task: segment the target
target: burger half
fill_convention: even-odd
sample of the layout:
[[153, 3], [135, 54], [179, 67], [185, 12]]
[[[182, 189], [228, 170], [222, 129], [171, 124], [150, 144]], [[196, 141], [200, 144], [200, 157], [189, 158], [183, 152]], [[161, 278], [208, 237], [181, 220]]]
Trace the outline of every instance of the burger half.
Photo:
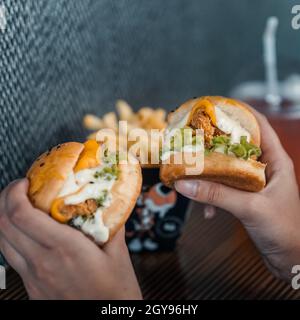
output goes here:
[[[232, 99], [216, 96], [205, 96], [187, 101], [177, 109], [169, 114], [167, 133], [175, 129], [190, 129], [195, 133], [197, 129], [202, 129], [205, 151], [203, 171], [197, 175], [186, 175], [186, 163], [176, 164], [171, 162], [161, 164], [160, 174], [161, 180], [168, 186], [172, 186], [177, 179], [202, 179], [216, 182], [247, 191], [259, 191], [264, 188], [266, 183], [265, 174], [265, 164], [258, 161], [262, 153], [260, 147], [260, 129], [257, 121], [249, 106], [242, 102]], [[186, 146], [182, 145], [175, 150], [184, 151]], [[174, 150], [164, 150], [165, 154], [175, 153]], [[192, 139], [192, 145], [197, 140]]]
[[137, 162], [129, 161], [125, 165], [119, 162], [116, 155], [109, 154], [105, 144], [101, 145], [93, 140], [89, 140], [83, 144], [75, 142], [64, 143], [55, 147], [41, 155], [33, 164], [27, 174], [30, 183], [28, 195], [33, 205], [37, 208], [49, 214], [56, 220], [62, 223], [66, 223], [80, 230], [98, 244], [105, 244], [125, 223], [133, 208], [141, 190], [142, 179], [140, 166]]

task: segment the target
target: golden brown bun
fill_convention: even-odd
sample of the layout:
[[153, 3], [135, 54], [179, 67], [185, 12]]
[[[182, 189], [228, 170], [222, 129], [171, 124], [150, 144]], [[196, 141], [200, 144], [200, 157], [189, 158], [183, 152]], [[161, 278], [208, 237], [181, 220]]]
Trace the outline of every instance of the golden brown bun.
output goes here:
[[[186, 168], [186, 164], [172, 164], [172, 156], [171, 159], [171, 164], [162, 164], [160, 171], [160, 177], [163, 183], [168, 186], [172, 186], [176, 180], [183, 179], [200, 179], [212, 181], [220, 183], [243, 190], [256, 192], [264, 188], [266, 183], [265, 174], [265, 164], [250, 159], [248, 160], [239, 159], [234, 156], [222, 154], [217, 152], [213, 152], [204, 157], [204, 169], [202, 173], [198, 175], [185, 175]], [[207, 96], [189, 100], [183, 104], [176, 110], [169, 114], [168, 121], [171, 125], [183, 119], [185, 123], [184, 125], [188, 125], [195, 108], [195, 104], [207, 103], [218, 106], [232, 118], [237, 120], [251, 135], [251, 142], [260, 147], [260, 129], [257, 121], [249, 105], [237, 100], [216, 96]]]
[[201, 179], [221, 183], [236, 188], [247, 191], [257, 192], [263, 189], [266, 183], [264, 170], [266, 165], [254, 160], [247, 160], [239, 159], [234, 156], [225, 155], [217, 152], [212, 152], [212, 153], [204, 157], [204, 171], [199, 175], [186, 175], [185, 171], [186, 169], [185, 164], [162, 164], [160, 171], [160, 178], [165, 185], [172, 187], [175, 181], [181, 179]]
[[132, 211], [134, 207], [138, 197], [141, 191], [142, 183], [142, 177], [141, 168], [139, 164], [129, 164], [119, 164], [119, 169], [120, 171], [118, 180], [114, 184], [112, 190], [112, 204], [107, 208], [103, 212], [103, 223], [110, 229], [109, 235], [110, 240], [114, 235], [126, 222]]
[[194, 109], [193, 109], [196, 104], [198, 105], [202, 102], [208, 101], [210, 103], [214, 106], [219, 106], [223, 112], [227, 113], [231, 118], [235, 119], [249, 132], [251, 136], [251, 140], [256, 146], [260, 146], [260, 129], [257, 121], [254, 115], [251, 111], [251, 107], [247, 104], [238, 100], [223, 97], [219, 96], [205, 96], [194, 99], [191, 99], [187, 101], [174, 111], [168, 115], [168, 123], [172, 124], [185, 116], [183, 115], [191, 111], [193, 111], [187, 119], [186, 124], [187, 124], [191, 117], [193, 113]]
[[34, 206], [39, 209], [48, 213], [50, 212], [51, 205], [53, 201], [58, 195], [64, 184], [66, 177], [72, 172], [80, 154], [84, 148], [83, 144], [75, 142], [70, 142], [59, 145], [44, 153], [33, 163], [26, 176], [29, 180], [29, 187], [28, 196]]
[[[27, 174], [30, 183], [28, 195], [33, 205], [44, 212], [49, 213], [53, 200], [57, 198], [69, 173], [73, 171], [79, 157], [84, 148], [83, 144], [75, 142], [70, 142], [58, 146], [43, 154], [33, 163]], [[136, 201], [141, 191], [142, 177], [140, 165], [137, 163], [119, 164], [120, 173], [119, 178], [114, 184], [112, 190], [112, 202], [110, 206], [103, 210], [103, 224], [109, 228], [109, 239], [124, 225], [134, 207]]]

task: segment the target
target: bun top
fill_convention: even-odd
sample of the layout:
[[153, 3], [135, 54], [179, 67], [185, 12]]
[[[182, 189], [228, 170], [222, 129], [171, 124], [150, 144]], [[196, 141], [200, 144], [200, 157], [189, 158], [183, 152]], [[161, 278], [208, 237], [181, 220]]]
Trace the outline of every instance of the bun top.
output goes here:
[[[251, 136], [251, 140], [256, 146], [260, 146], [260, 129], [257, 121], [249, 105], [245, 103], [238, 100], [223, 97], [219, 96], [204, 96], [197, 98], [188, 100], [175, 110], [168, 115], [168, 121], [171, 126], [179, 123], [183, 126], [188, 124], [195, 110], [202, 106], [210, 109], [211, 107], [213, 113], [216, 105], [232, 119], [240, 123], [241, 126], [249, 132]], [[212, 116], [210, 111], [208, 115]]]
[[32, 203], [35, 207], [48, 213], [50, 212], [52, 202], [58, 195], [64, 184], [65, 180], [72, 171], [80, 155], [84, 148], [83, 144], [75, 142], [69, 142], [57, 146], [39, 156], [32, 165], [26, 175], [30, 183], [28, 195]]

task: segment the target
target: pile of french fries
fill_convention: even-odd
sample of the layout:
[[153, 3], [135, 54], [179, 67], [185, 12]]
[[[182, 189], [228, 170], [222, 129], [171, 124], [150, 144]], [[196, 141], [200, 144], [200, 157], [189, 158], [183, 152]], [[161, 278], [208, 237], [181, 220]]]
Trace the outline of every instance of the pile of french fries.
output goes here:
[[[156, 129], [162, 131], [166, 128], [167, 124], [166, 117], [166, 111], [161, 108], [155, 109], [148, 107], [142, 107], [136, 112], [134, 112], [131, 106], [124, 100], [116, 100], [116, 108], [117, 112], [110, 112], [101, 117], [90, 114], [85, 115], [83, 122], [84, 127], [89, 130], [94, 131], [87, 138], [92, 140], [97, 139], [97, 136], [101, 130], [106, 129], [112, 130], [118, 134], [119, 139], [127, 139], [132, 129], [143, 129], [148, 133], [147, 141], [139, 141], [139, 146], [142, 148], [147, 148], [148, 156], [148, 160], [151, 156], [149, 146], [149, 139], [159, 139], [158, 137], [154, 138], [151, 134], [151, 129]], [[118, 121], [127, 121], [127, 132], [123, 134], [118, 125]], [[139, 150], [137, 156], [144, 154], [143, 150]], [[128, 142], [127, 146], [132, 148], [133, 143]], [[159, 145], [161, 141], [157, 141]], [[142, 138], [146, 140], [145, 137]]]

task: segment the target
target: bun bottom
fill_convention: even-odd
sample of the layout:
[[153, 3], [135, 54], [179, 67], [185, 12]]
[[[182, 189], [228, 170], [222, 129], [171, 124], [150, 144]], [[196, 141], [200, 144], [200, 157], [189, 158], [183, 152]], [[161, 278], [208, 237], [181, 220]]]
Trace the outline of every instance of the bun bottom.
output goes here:
[[247, 160], [239, 159], [235, 157], [215, 152], [212, 153], [204, 157], [204, 169], [202, 173], [198, 175], [186, 175], [186, 164], [162, 164], [160, 171], [160, 178], [165, 185], [169, 187], [173, 187], [175, 180], [186, 179], [198, 179], [211, 181], [219, 183], [245, 191], [257, 192], [263, 189], [266, 183], [265, 170], [266, 165], [260, 162], [252, 160]]

